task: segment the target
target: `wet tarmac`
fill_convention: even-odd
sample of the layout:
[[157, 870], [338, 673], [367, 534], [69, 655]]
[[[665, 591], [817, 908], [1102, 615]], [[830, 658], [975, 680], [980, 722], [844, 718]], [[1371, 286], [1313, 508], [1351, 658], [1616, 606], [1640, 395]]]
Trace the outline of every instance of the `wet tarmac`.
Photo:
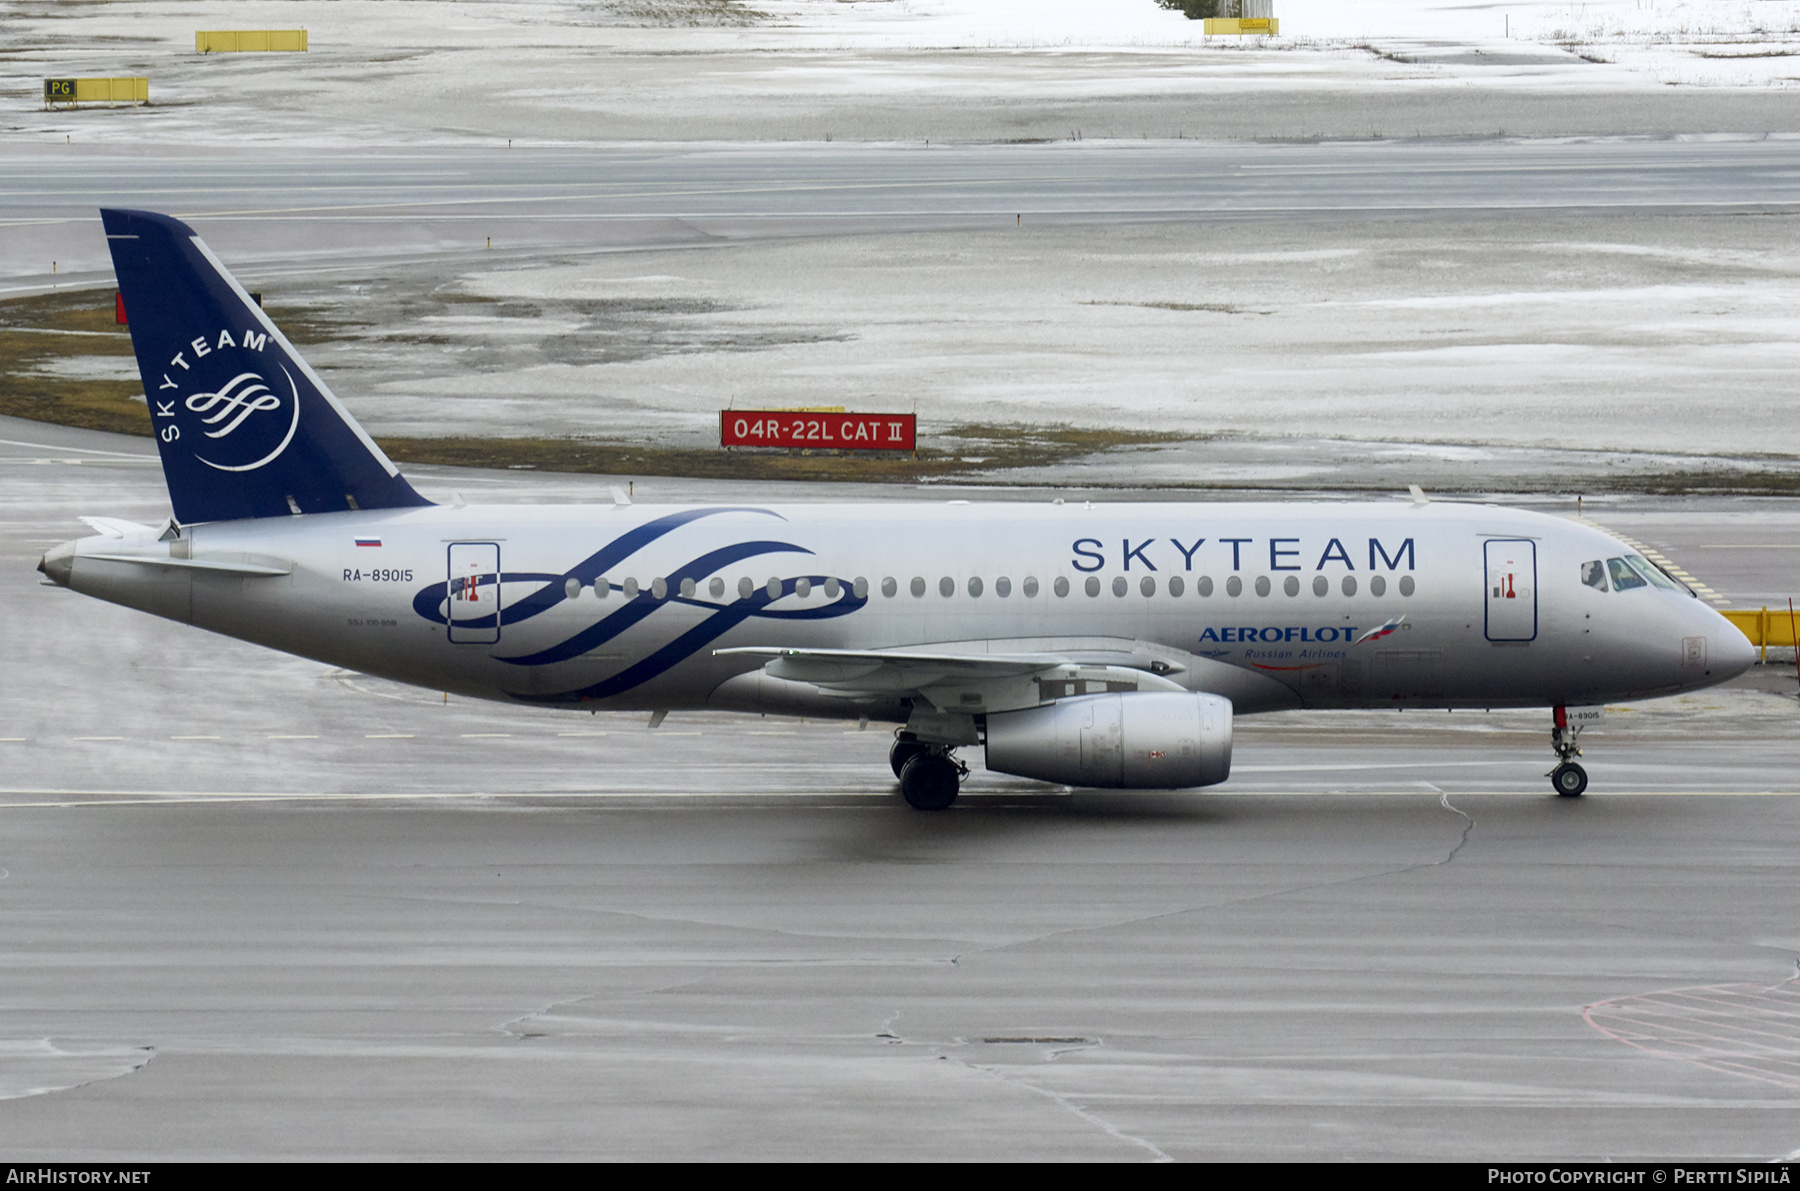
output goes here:
[[[1232, 781], [1190, 795], [1077, 794], [979, 771], [951, 813], [920, 816], [898, 802], [879, 730], [785, 719], [563, 715], [451, 700], [284, 657], [37, 584], [35, 557], [90, 514], [157, 520], [167, 502], [148, 443], [0, 419], [0, 788], [0, 1129], [13, 1159], [292, 1158], [1775, 1158], [1800, 1150], [1797, 868], [1796, 681], [1778, 664], [1715, 691], [1616, 710], [1583, 741], [1594, 785], [1576, 802], [1549, 796], [1547, 729], [1533, 714], [1310, 713], [1239, 720]], [[1663, 551], [1733, 604], [1792, 590], [1787, 502], [1639, 500], [1583, 512]], [[605, 499], [606, 478], [420, 471], [418, 485], [488, 498]], [[725, 485], [666, 480], [657, 499], [709, 498]]]

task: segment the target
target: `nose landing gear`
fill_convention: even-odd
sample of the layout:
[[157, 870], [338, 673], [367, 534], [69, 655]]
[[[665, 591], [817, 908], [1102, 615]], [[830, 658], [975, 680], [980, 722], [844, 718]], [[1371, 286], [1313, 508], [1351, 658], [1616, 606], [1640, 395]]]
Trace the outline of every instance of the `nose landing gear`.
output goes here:
[[913, 809], [931, 811], [947, 809], [957, 798], [961, 780], [968, 774], [967, 766], [955, 758], [949, 747], [921, 742], [908, 733], [900, 732], [890, 750], [890, 764], [899, 780], [903, 797]]
[[1559, 705], [1553, 708], [1554, 721], [1552, 743], [1560, 762], [1548, 775], [1557, 794], [1562, 797], [1580, 797], [1588, 786], [1588, 778], [1584, 768], [1572, 759], [1582, 754], [1577, 742], [1581, 727], [1569, 725], [1566, 706]]

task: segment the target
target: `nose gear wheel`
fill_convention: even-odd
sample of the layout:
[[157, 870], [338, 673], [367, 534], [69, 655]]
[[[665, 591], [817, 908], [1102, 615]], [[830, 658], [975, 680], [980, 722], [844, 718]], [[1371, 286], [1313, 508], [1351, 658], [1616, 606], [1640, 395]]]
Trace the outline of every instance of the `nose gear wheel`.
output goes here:
[[1572, 798], [1582, 796], [1588, 784], [1588, 777], [1584, 768], [1572, 759], [1582, 754], [1577, 742], [1581, 729], [1579, 725], [1571, 725], [1568, 720], [1566, 707], [1559, 705], [1553, 708], [1554, 725], [1552, 733], [1552, 745], [1559, 758], [1559, 763], [1548, 775], [1558, 796]]
[[1556, 767], [1550, 774], [1552, 784], [1559, 796], [1572, 798], [1580, 796], [1586, 789], [1588, 782], [1587, 774], [1582, 766], [1573, 762], [1567, 762]]

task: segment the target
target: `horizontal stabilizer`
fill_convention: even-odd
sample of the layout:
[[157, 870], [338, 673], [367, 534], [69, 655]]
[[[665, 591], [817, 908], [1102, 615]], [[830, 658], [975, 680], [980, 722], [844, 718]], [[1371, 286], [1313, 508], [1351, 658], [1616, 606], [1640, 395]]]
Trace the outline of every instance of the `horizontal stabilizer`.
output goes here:
[[125, 553], [88, 553], [80, 556], [84, 559], [123, 562], [163, 568], [218, 572], [248, 577], [274, 577], [291, 574], [293, 570], [292, 564], [273, 566], [242, 561], [162, 557]]

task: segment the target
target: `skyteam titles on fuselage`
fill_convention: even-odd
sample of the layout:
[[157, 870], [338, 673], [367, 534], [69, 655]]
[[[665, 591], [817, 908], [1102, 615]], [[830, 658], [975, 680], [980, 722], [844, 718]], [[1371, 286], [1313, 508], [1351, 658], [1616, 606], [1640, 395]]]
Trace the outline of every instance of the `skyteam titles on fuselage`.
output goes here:
[[[1086, 574], [1108, 568], [1109, 558], [1118, 559], [1117, 569], [1130, 572], [1134, 562], [1148, 573], [1175, 568], [1176, 562], [1170, 555], [1179, 555], [1180, 570], [1191, 572], [1196, 568], [1196, 556], [1210, 540], [1202, 536], [1187, 544], [1177, 537], [1166, 538], [1167, 546], [1159, 546], [1165, 539], [1148, 538], [1136, 543], [1129, 537], [1123, 538], [1116, 554], [1109, 554], [1106, 544], [1093, 537], [1078, 538], [1071, 544], [1071, 567]], [[1223, 551], [1230, 549], [1232, 570], [1261, 569], [1278, 572], [1307, 571], [1306, 561], [1313, 557], [1311, 548], [1302, 545], [1302, 537], [1218, 537], [1211, 540], [1221, 562]], [[1377, 537], [1367, 538], [1367, 571], [1416, 570], [1416, 551], [1413, 537], [1404, 538], [1390, 548]], [[1347, 574], [1358, 569], [1342, 538], [1334, 536], [1324, 542], [1311, 569], [1322, 572], [1329, 565], [1340, 566]], [[1263, 568], [1259, 542], [1267, 542], [1267, 566]]]

